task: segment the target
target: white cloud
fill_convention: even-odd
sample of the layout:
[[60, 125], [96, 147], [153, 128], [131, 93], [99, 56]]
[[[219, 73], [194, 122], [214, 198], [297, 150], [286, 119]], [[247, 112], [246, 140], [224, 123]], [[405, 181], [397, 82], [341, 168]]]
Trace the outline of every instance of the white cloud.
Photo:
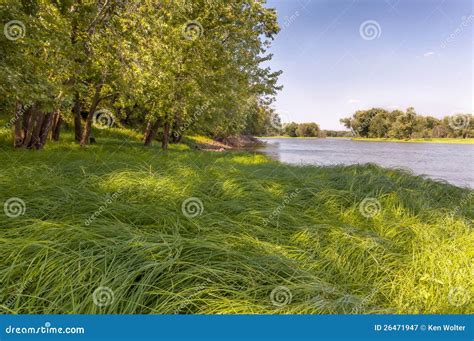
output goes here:
[[436, 53], [432, 51], [431, 51], [424, 53], [424, 55], [422, 56], [426, 57], [430, 57], [434, 55]]
[[348, 103], [352, 103], [350, 104], [355, 103], [360, 103], [360, 100], [358, 99], [349, 99]]

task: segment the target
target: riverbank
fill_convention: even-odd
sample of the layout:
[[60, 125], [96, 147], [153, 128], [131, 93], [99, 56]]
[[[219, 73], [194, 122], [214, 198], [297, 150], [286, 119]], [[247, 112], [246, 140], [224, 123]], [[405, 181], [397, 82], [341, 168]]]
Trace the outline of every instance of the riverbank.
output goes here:
[[263, 146], [265, 144], [258, 139], [252, 136], [248, 135], [237, 135], [219, 139], [214, 139], [204, 136], [198, 135], [193, 136], [189, 136], [184, 138], [183, 143], [194, 149], [205, 151], [216, 151], [220, 152], [232, 150], [241, 150], [250, 149]]
[[60, 143], [49, 142], [43, 151], [11, 150], [8, 139], [0, 140], [1, 183], [0, 194], [3, 203], [9, 202], [0, 218], [0, 281], [0, 308], [7, 313], [89, 314], [118, 313], [286, 314], [365, 313], [471, 313], [473, 305], [469, 291], [472, 278], [472, 191], [372, 165], [341, 167], [290, 166], [250, 153], [233, 152], [213, 153], [194, 150], [188, 145], [173, 145], [166, 153], [155, 147], [144, 149], [135, 134], [112, 130], [97, 132], [97, 144], [82, 149], [73, 143], [70, 135], [64, 134]]
[[414, 139], [402, 140], [404, 139], [386, 138], [374, 138], [342, 137], [323, 137], [325, 138], [317, 137], [301, 137], [279, 136], [272, 136], [264, 137], [262, 136], [257, 138], [268, 139], [342, 139], [355, 141], [368, 142], [388, 142], [411, 143], [435, 143], [458, 144], [474, 144], [474, 138], [461, 139], [459, 138], [446, 138]]
[[434, 143], [457, 144], [474, 144], [474, 138], [463, 139], [457, 138], [442, 138], [420, 139], [410, 139], [406, 140], [390, 138], [352, 138], [353, 141], [374, 142], [387, 142], [410, 143]]
[[296, 137], [286, 136], [282, 135], [284, 136], [259, 136], [256, 138], [261, 139], [322, 139], [319, 137]]

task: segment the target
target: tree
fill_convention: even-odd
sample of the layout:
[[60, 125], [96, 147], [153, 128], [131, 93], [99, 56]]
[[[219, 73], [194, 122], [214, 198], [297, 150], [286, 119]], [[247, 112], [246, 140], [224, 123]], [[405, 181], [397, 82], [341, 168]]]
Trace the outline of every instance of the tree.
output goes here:
[[298, 136], [305, 137], [317, 137], [319, 133], [319, 126], [315, 123], [300, 123], [302, 124], [298, 124], [297, 133]]
[[285, 126], [285, 135], [292, 137], [297, 137], [298, 135], [298, 124], [293, 122], [291, 122]]
[[375, 109], [375, 114], [370, 122], [368, 133], [369, 137], [379, 138], [387, 136], [390, 128], [389, 112], [385, 110], [381, 109]]
[[7, 53], [0, 55], [0, 82], [1, 106], [11, 111], [15, 147], [42, 148], [49, 133], [54, 141], [59, 139], [61, 123], [65, 120], [74, 122], [76, 140], [82, 145], [88, 144], [99, 109], [110, 112], [112, 124], [118, 122], [144, 129], [144, 144], [149, 146], [157, 136], [166, 150], [170, 138], [177, 143], [185, 132], [203, 133], [214, 137], [244, 132], [262, 130], [272, 113], [270, 106], [278, 89], [277, 81], [279, 74], [262, 65], [273, 57], [266, 51], [279, 30], [274, 9], [266, 8], [263, 0], [248, 0], [232, 3], [222, 0], [197, 0], [192, 2], [181, 0], [131, 0], [115, 1], [105, 0], [91, 1], [51, 0], [21, 1], [5, 0], [5, 6], [0, 7], [0, 17], [5, 23], [14, 18], [21, 23], [20, 28], [27, 33], [19, 40], [0, 40], [0, 48]]
[[391, 112], [381, 109], [374, 108], [366, 111], [357, 111], [352, 117], [344, 118], [339, 121], [347, 127], [351, 129], [356, 136], [366, 137], [391, 138], [405, 139], [414, 138], [446, 137], [459, 137], [466, 138], [474, 135], [474, 123], [470, 114], [461, 114], [450, 116], [446, 116], [443, 121], [431, 116], [420, 116], [416, 114], [414, 108], [410, 107], [404, 112], [399, 110], [395, 110]]
[[[6, 39], [0, 39], [0, 47], [5, 53], [0, 54], [0, 94], [12, 114], [11, 124], [14, 128], [14, 147], [19, 148], [23, 147], [37, 149], [41, 149], [45, 144], [52, 125], [52, 117], [58, 108], [68, 101], [67, 92], [68, 57], [66, 53], [62, 53], [61, 48], [67, 45], [66, 40], [67, 33], [66, 24], [62, 16], [62, 7], [56, 3], [42, 2], [20, 2], [8, 0], [0, 9], [0, 19], [6, 23], [4, 28]], [[59, 51], [52, 50], [51, 46], [57, 46]]]
[[340, 122], [344, 124], [348, 128], [349, 128], [358, 136], [365, 137], [369, 137], [370, 127], [372, 119], [381, 111], [385, 111], [382, 109], [375, 108], [365, 111], [357, 111], [351, 118], [341, 119]]

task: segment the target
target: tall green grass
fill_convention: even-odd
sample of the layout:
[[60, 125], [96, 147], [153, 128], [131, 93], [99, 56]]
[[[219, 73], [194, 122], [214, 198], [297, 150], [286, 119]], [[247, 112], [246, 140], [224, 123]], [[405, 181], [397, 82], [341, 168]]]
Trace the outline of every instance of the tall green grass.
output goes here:
[[[11, 151], [7, 132], [0, 136], [0, 204], [13, 197], [21, 198], [27, 207], [23, 215], [11, 219], [0, 210], [0, 310], [4, 313], [153, 313], [248, 314], [405, 313], [473, 313], [473, 218], [472, 191], [417, 177], [403, 171], [383, 169], [374, 165], [343, 167], [288, 166], [251, 153], [216, 153], [193, 151], [184, 146], [175, 146], [165, 153], [157, 148], [143, 149], [132, 133], [109, 131], [98, 137], [98, 144], [84, 148], [77, 147], [66, 134], [61, 143], [50, 143], [44, 151]], [[189, 198], [198, 198], [204, 206], [200, 215], [188, 217], [182, 212], [182, 203]], [[359, 204], [366, 198], [375, 198], [381, 206], [373, 217], [363, 216]], [[96, 296], [98, 287], [105, 297]]]

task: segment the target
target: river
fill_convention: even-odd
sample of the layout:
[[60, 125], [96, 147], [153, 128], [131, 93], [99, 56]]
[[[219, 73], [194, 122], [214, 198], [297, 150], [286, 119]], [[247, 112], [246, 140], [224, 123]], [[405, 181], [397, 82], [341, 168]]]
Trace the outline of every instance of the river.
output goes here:
[[342, 164], [347, 165], [357, 164], [374, 163], [384, 167], [408, 169], [418, 175], [424, 175], [433, 179], [441, 179], [458, 186], [474, 188], [474, 145], [462, 144], [380, 142], [353, 141], [349, 139], [335, 139], [275, 138], [260, 138], [267, 143], [261, 151], [273, 158], [285, 163], [296, 164], [332, 165]]

